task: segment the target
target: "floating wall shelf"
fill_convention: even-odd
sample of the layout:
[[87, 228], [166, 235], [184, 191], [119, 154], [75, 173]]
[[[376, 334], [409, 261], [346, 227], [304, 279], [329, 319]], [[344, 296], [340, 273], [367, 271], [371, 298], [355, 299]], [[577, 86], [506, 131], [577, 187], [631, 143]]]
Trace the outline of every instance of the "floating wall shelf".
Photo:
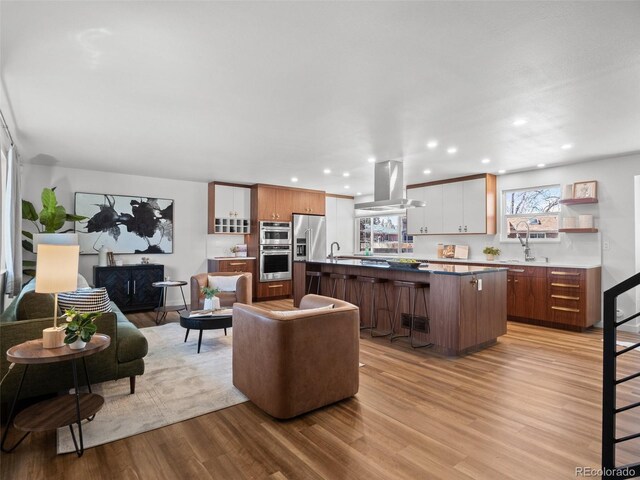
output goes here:
[[571, 199], [564, 199], [560, 200], [560, 204], [569, 205], [590, 204], [594, 203], [598, 203], [598, 199], [596, 198], [575, 198]]
[[599, 229], [595, 228], [561, 228], [560, 227], [559, 232], [564, 233], [597, 233]]

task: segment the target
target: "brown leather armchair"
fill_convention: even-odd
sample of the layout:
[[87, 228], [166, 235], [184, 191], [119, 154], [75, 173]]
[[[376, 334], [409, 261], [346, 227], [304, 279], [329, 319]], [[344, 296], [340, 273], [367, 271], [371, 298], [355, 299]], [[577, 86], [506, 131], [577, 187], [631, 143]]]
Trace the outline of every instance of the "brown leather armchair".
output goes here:
[[[335, 299], [316, 295], [307, 295], [301, 300], [300, 310], [288, 317], [262, 308], [236, 303], [233, 308], [233, 384], [257, 406], [274, 417], [282, 419], [290, 418], [355, 395], [359, 387], [359, 309], [352, 304]], [[326, 306], [333, 303], [335, 308], [320, 311], [306, 312], [305, 310]]]
[[251, 273], [230, 272], [209, 272], [195, 275], [191, 277], [190, 287], [191, 293], [191, 310], [196, 310], [203, 309], [204, 305], [204, 297], [201, 291], [202, 287], [208, 286], [208, 276], [240, 276], [236, 284], [236, 292], [221, 292], [216, 295], [220, 300], [221, 307], [231, 307], [234, 303], [239, 302], [245, 304], [252, 304], [252, 277]]

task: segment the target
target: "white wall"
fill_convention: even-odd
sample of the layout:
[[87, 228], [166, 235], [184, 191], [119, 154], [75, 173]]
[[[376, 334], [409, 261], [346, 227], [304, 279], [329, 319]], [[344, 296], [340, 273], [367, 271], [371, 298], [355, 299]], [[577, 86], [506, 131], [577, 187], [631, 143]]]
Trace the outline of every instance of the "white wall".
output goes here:
[[[633, 275], [637, 270], [634, 235], [636, 230], [633, 211], [634, 199], [634, 176], [640, 174], [640, 154], [625, 156], [499, 176], [497, 182], [500, 204], [497, 218], [501, 219], [501, 190], [552, 184], [566, 184], [581, 181], [598, 180], [598, 204], [573, 207], [571, 215], [592, 213], [595, 225], [600, 230], [600, 234], [561, 234], [560, 242], [547, 244], [532, 243], [532, 252], [536, 257], [546, 256], [552, 261], [563, 261], [571, 263], [602, 263], [602, 285], [604, 290]], [[414, 236], [414, 251], [422, 255], [435, 257], [437, 243], [449, 243], [468, 244], [470, 248], [470, 258], [483, 259], [482, 250], [485, 245], [497, 245], [502, 251], [501, 259], [523, 258], [522, 248], [516, 243], [500, 243], [500, 233], [496, 235], [440, 236]], [[620, 296], [618, 304], [626, 315], [635, 312], [636, 300], [633, 293]], [[606, 242], [609, 246], [609, 250], [603, 250], [602, 245]], [[639, 329], [640, 321], [632, 327]]]
[[236, 245], [246, 243], [244, 235], [217, 234], [219, 235], [212, 234], [207, 236], [206, 243], [206, 256], [209, 260], [215, 257], [227, 257], [232, 255], [230, 249]]
[[[635, 238], [636, 264], [636, 272], [640, 272], [640, 174], [635, 177]], [[640, 311], [640, 288], [636, 288], [636, 312]]]
[[[59, 203], [70, 212], [74, 212], [74, 192], [102, 193], [169, 198], [174, 200], [174, 254], [149, 255], [151, 262], [165, 265], [165, 276], [169, 276], [174, 280], [189, 280], [192, 275], [206, 271], [207, 205], [207, 183], [194, 182], [93, 171], [88, 170], [25, 164], [23, 170], [22, 189], [23, 199], [33, 202], [37, 209], [41, 207], [40, 195], [44, 187], [57, 187], [56, 192]], [[92, 267], [98, 263], [98, 255], [82, 255], [80, 259], [80, 272], [91, 284], [93, 278]], [[178, 304], [182, 302], [179, 289], [171, 287], [168, 291], [168, 304]], [[116, 255], [126, 264], [135, 264], [140, 262], [141, 255]], [[190, 296], [188, 284], [184, 291], [188, 303]]]

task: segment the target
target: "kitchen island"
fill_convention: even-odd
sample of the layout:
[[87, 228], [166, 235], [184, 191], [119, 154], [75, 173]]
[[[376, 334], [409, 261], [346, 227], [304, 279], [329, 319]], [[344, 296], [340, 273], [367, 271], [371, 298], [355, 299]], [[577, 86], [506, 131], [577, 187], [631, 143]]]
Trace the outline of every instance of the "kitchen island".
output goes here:
[[[391, 284], [395, 280], [427, 283], [424, 301], [420, 294], [416, 295], [415, 315], [417, 328], [412, 332], [417, 343], [434, 343], [433, 349], [447, 355], [463, 355], [486, 347], [496, 343], [498, 337], [506, 333], [507, 311], [507, 268], [495, 266], [487, 267], [449, 264], [423, 265], [416, 269], [402, 266], [389, 266], [386, 262], [361, 259], [339, 259], [298, 262], [294, 262], [293, 269], [294, 306], [298, 306], [301, 299], [309, 289], [307, 271], [322, 272], [326, 274], [321, 281], [320, 294], [331, 296], [334, 280], [329, 277], [330, 273], [344, 274], [354, 277], [373, 277], [388, 280], [376, 292], [378, 319], [377, 331], [382, 332], [392, 330], [399, 335], [408, 334], [411, 316], [411, 308], [407, 292], [403, 292], [399, 304], [399, 314], [393, 323], [392, 319], [398, 297], [398, 289]], [[346, 300], [359, 306], [362, 325], [368, 325], [371, 317], [371, 287], [352, 278], [348, 282], [346, 290]], [[334, 293], [335, 297], [342, 298], [343, 287], [341, 283]], [[316, 293], [316, 279], [311, 292]], [[386, 288], [387, 307], [385, 300], [384, 288]]]

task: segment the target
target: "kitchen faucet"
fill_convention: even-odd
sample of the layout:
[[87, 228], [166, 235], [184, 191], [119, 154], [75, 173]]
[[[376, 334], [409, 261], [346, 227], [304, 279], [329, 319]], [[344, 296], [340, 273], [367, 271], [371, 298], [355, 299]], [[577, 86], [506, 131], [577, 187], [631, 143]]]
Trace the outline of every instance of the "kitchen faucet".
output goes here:
[[[528, 222], [522, 220], [515, 225], [516, 235], [520, 242], [524, 250], [525, 261], [534, 261], [535, 257], [531, 255], [531, 250], [529, 246], [530, 232], [530, 227]], [[526, 239], [524, 242], [517, 230], [521, 223], [525, 224], [527, 230]]]
[[335, 241], [331, 243], [330, 248], [330, 254], [328, 258], [332, 260], [336, 259], [335, 258], [333, 250], [334, 244], [337, 248], [337, 251], [340, 251], [340, 246], [338, 242]]

